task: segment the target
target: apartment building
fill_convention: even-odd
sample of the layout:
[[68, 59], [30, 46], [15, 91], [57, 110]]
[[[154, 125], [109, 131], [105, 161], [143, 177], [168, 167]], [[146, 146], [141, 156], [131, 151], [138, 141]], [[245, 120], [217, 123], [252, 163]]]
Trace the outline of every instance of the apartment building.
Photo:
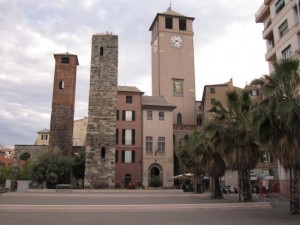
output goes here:
[[257, 23], [264, 23], [264, 29], [262, 33], [262, 38], [266, 41], [266, 45], [267, 51], [265, 57], [266, 61], [269, 62], [269, 68], [270, 74], [273, 70], [272, 63], [278, 60], [283, 59], [294, 57], [298, 57], [300, 52], [300, 27], [299, 23], [300, 17], [300, 13], [299, 0], [264, 0], [262, 5], [256, 13], [255, 15], [255, 19]]

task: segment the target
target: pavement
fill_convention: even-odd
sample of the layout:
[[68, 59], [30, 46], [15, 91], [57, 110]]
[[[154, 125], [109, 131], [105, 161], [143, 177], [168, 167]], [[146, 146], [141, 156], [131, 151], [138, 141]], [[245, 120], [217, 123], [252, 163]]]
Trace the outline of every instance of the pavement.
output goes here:
[[288, 199], [268, 198], [260, 198], [255, 195], [253, 202], [245, 203], [238, 203], [238, 194], [232, 194], [224, 195], [224, 199], [212, 200], [209, 193], [201, 194], [186, 193], [181, 190], [71, 190], [61, 190], [57, 192], [54, 190], [30, 190], [25, 193], [11, 192], [0, 195], [0, 220], [2, 225], [19, 224], [28, 225], [40, 223], [44, 225], [57, 224], [120, 224], [129, 225], [139, 224], [143, 225], [164, 224], [186, 224], [190, 225], [206, 223], [211, 224], [233, 225], [238, 224], [249, 225], [270, 224], [274, 225], [281, 224], [300, 224], [300, 215], [292, 216], [288, 214], [289, 204]]

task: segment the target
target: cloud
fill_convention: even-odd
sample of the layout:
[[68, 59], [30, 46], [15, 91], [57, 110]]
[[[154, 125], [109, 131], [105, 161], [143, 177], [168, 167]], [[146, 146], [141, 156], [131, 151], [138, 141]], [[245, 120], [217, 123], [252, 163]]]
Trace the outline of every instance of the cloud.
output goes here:
[[[0, 34], [1, 38], [0, 47], [0, 59], [2, 63], [0, 70], [0, 143], [9, 146], [16, 144], [33, 144], [36, 137], [36, 132], [50, 126], [50, 121], [54, 68], [54, 61], [53, 54], [67, 52], [78, 55], [79, 63], [77, 70], [77, 78], [75, 112], [75, 119], [87, 116], [91, 43], [91, 38], [93, 34], [109, 31], [119, 35], [119, 85], [135, 85], [147, 95], [151, 95], [151, 55], [150, 42], [151, 34], [148, 30], [157, 13], [166, 11], [170, 4], [170, 0], [84, 0], [54, 0], [50, 1], [22, 0], [12, 0], [8, 1], [0, 0]], [[248, 81], [266, 72], [267, 68], [264, 58], [265, 48], [261, 35], [262, 27], [254, 22], [254, 14], [261, 4], [261, 0], [244, 1], [236, 0], [218, 0], [210, 1], [188, 0], [172, 0], [172, 9], [187, 16], [195, 17], [194, 26], [195, 59], [197, 90], [197, 99], [201, 100], [202, 86], [206, 84], [227, 82], [232, 76], [237, 85], [243, 85]]]

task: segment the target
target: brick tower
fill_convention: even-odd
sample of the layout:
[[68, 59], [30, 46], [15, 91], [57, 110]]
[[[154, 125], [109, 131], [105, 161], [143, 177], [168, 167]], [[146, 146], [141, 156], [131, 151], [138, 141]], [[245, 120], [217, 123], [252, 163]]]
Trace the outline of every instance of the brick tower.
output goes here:
[[53, 89], [52, 108], [50, 129], [49, 150], [52, 151], [63, 151], [67, 155], [72, 155], [72, 138], [73, 134], [74, 112], [75, 100], [76, 78], [76, 74], [77, 66], [79, 65], [77, 55], [67, 53], [62, 54], [54, 54], [55, 62], [54, 82]]
[[86, 158], [85, 179], [84, 184], [85, 188], [114, 187], [115, 183], [115, 159], [116, 137], [116, 114], [117, 92], [118, 58], [118, 36], [110, 34], [96, 35], [92, 37], [91, 67], [90, 74], [89, 108], [88, 111], [88, 122], [86, 144]]

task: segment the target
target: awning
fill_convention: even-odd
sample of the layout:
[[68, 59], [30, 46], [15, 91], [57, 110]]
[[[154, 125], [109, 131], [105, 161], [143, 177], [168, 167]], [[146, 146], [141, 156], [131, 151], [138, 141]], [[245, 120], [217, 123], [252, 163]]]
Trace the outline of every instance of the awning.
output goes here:
[[186, 174], [182, 174], [172, 177], [173, 179], [184, 180], [193, 180], [194, 176], [194, 174], [188, 173]]

